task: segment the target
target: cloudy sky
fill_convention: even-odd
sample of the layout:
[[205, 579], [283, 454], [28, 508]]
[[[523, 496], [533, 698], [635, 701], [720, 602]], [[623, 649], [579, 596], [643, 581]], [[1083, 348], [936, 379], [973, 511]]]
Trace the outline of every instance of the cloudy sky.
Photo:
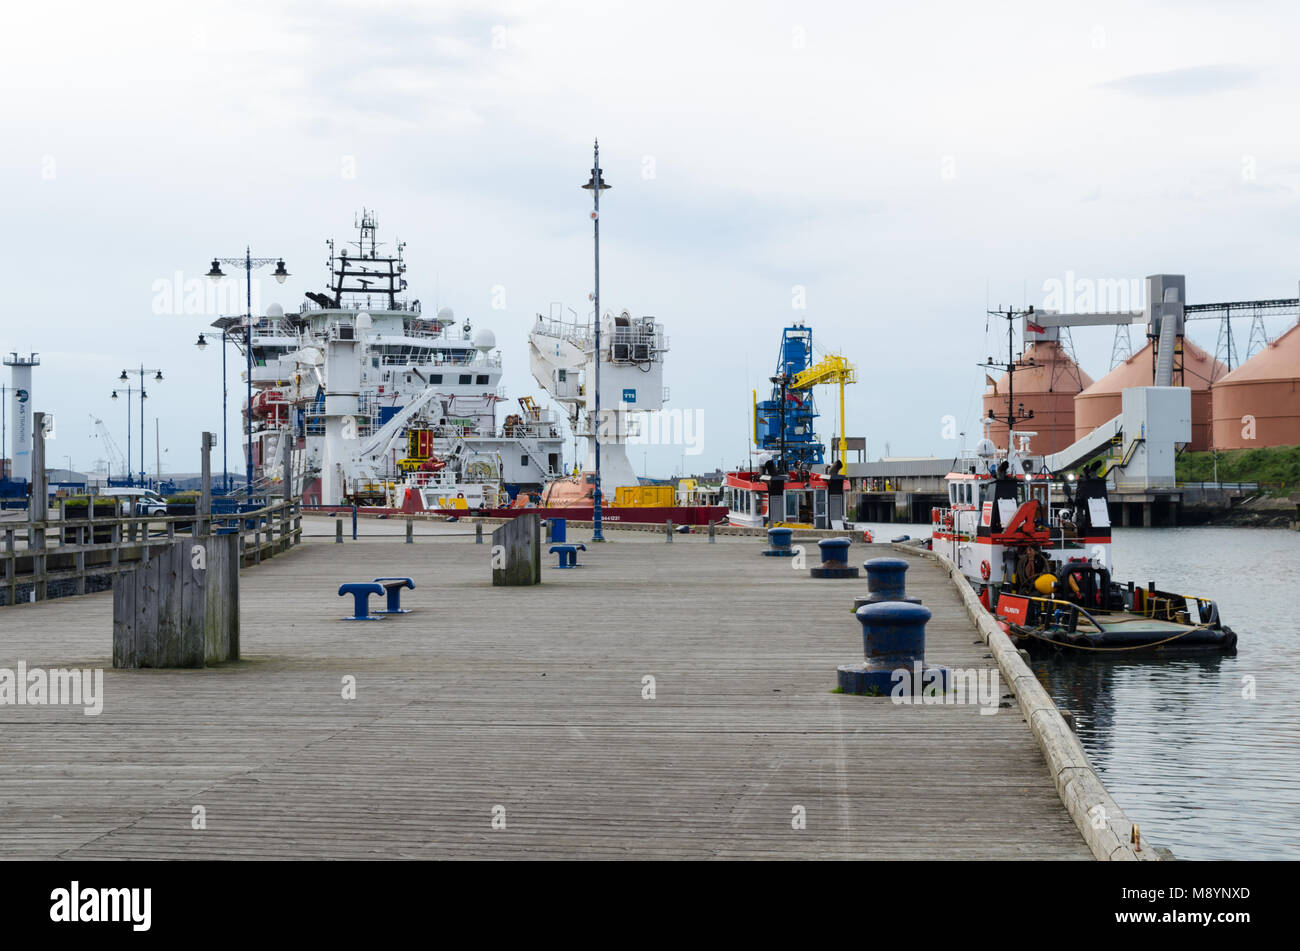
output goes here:
[[[1128, 280], [1163, 271], [1185, 273], [1191, 302], [1296, 296], [1300, 140], [1294, 114], [1300, 77], [1292, 42], [1300, 16], [1286, 3], [760, 3], [392, 3], [284, 2], [128, 3], [45, 3], [10, 6], [0, 38], [0, 196], [7, 221], [0, 233], [6, 283], [0, 350], [40, 352], [34, 402], [59, 421], [49, 464], [88, 467], [105, 453], [92, 434], [96, 416], [126, 445], [126, 406], [109, 398], [123, 366], [162, 368], [166, 382], [148, 387], [146, 465], [154, 469], [154, 418], [162, 435], [163, 471], [196, 470], [200, 429], [220, 430], [220, 350], [192, 346], [216, 313], [159, 288], [200, 278], [213, 255], [284, 256], [293, 278], [259, 287], [258, 301], [292, 308], [325, 282], [325, 237], [347, 240], [360, 207], [377, 209], [383, 238], [406, 240], [412, 292], [496, 331], [510, 397], [539, 393], [527, 369], [526, 328], [556, 300], [585, 312], [591, 283], [589, 193], [582, 191], [597, 135], [610, 191], [602, 204], [603, 303], [658, 317], [672, 339], [665, 377], [675, 407], [703, 411], [703, 451], [687, 468], [733, 465], [747, 453], [750, 391], [773, 372], [782, 326], [805, 319], [821, 350], [844, 352], [860, 369], [848, 403], [848, 433], [867, 436], [869, 455], [947, 454], [942, 417], [974, 431], [984, 374], [973, 365], [989, 353], [985, 306], [1043, 302], [1045, 281]], [[1108, 370], [1110, 330], [1077, 331], [1077, 354], [1094, 378]], [[679, 448], [649, 449], [650, 475], [678, 468]], [[821, 396], [823, 436], [839, 428], [830, 391]], [[1213, 351], [1218, 325], [1202, 322], [1191, 335]]]

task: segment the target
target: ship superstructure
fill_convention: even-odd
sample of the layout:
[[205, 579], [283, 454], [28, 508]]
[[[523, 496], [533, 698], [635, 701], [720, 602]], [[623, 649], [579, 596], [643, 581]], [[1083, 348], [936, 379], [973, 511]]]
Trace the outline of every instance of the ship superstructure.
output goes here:
[[[482, 481], [497, 481], [505, 491], [534, 490], [562, 471], [563, 439], [556, 416], [525, 398], [500, 427], [497, 422], [498, 405], [505, 400], [500, 352], [491, 329], [474, 330], [469, 319], [458, 322], [450, 307], [426, 315], [418, 299], [408, 299], [402, 241], [389, 254], [378, 240], [374, 213], [364, 210], [355, 223], [359, 239], [337, 250], [328, 240], [329, 289], [310, 293], [296, 313], [284, 314], [274, 308], [252, 328], [252, 405], [244, 407], [244, 431], [251, 432], [255, 479], [272, 483], [284, 477], [287, 459], [308, 504], [392, 503], [394, 490], [412, 474], [437, 468]], [[227, 317], [214, 325], [226, 330], [241, 320]], [[243, 334], [236, 331], [230, 337], [243, 350]]]

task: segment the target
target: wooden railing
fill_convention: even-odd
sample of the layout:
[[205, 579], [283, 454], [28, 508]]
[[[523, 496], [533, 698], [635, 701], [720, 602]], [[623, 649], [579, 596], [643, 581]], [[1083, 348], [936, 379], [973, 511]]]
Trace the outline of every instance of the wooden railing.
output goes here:
[[212, 514], [210, 521], [203, 515], [100, 517], [0, 521], [0, 563], [4, 564], [0, 585], [4, 605], [16, 604], [20, 588], [27, 589], [23, 600], [45, 600], [48, 596], [51, 583], [73, 582], [69, 593], [85, 594], [89, 577], [113, 576], [131, 569], [148, 557], [150, 550], [181, 538], [213, 532], [239, 535], [240, 567], [257, 564], [300, 543], [302, 535], [300, 502], [282, 500], [245, 512]]

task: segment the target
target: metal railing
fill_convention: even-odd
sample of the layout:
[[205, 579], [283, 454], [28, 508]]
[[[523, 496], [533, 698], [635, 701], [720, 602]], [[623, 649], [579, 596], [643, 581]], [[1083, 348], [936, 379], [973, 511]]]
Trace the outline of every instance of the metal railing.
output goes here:
[[42, 520], [0, 520], [0, 562], [3, 566], [0, 588], [6, 606], [17, 603], [19, 588], [29, 588], [27, 601], [40, 601], [49, 597], [51, 583], [70, 588], [65, 594], [86, 594], [88, 578], [114, 576], [140, 565], [154, 549], [185, 537], [203, 537], [208, 533], [239, 534], [242, 566], [257, 564], [301, 542], [301, 502], [278, 500], [264, 506], [233, 513], [155, 516], [144, 515], [97, 517], [88, 509], [86, 519], [64, 517]]

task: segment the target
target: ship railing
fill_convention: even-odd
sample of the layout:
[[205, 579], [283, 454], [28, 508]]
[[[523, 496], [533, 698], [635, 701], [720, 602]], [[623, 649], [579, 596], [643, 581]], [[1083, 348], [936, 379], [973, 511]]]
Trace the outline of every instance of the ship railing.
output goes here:
[[364, 303], [350, 296], [340, 301], [339, 306], [325, 306], [313, 301], [303, 301], [299, 307], [299, 313], [326, 311], [343, 311], [379, 313], [392, 313], [405, 312], [417, 315], [421, 312], [420, 300], [396, 299], [391, 304], [386, 300], [367, 299]]
[[[11, 606], [21, 600], [43, 601], [61, 588], [65, 594], [86, 594], [90, 578], [116, 577], [141, 565], [153, 552], [180, 539], [205, 537], [209, 534], [239, 534], [240, 566], [255, 565], [300, 543], [302, 535], [300, 498], [241, 502], [218, 496], [209, 511], [170, 515], [97, 516], [88, 504], [85, 518], [70, 516], [69, 499], [58, 500], [57, 518], [0, 522], [0, 562], [4, 568], [0, 581], [0, 603]], [[227, 506], [238, 511], [221, 511]]]

